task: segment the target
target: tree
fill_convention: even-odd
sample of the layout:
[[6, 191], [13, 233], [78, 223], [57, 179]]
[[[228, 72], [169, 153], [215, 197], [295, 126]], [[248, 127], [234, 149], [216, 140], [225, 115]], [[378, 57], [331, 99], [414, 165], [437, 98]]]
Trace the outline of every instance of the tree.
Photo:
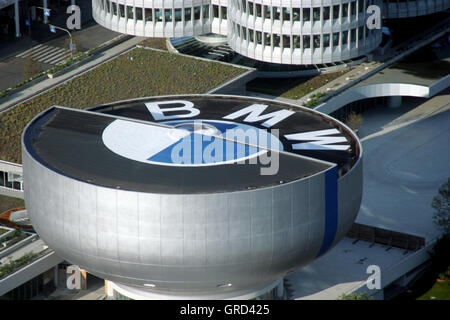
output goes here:
[[438, 195], [433, 198], [431, 205], [435, 210], [435, 212], [433, 215], [433, 220], [437, 226], [443, 229], [445, 235], [448, 236], [450, 235], [450, 179], [449, 177], [446, 183], [445, 183], [439, 188]]
[[28, 56], [25, 61], [24, 66], [24, 76], [27, 78], [29, 78], [35, 75], [40, 71], [41, 67], [39, 62], [35, 60], [30, 56]]

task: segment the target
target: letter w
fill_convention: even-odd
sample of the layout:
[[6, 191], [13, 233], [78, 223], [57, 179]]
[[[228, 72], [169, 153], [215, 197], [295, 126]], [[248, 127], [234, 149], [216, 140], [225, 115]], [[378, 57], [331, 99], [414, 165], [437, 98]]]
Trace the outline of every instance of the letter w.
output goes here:
[[[290, 134], [284, 136], [289, 140], [304, 141], [308, 141], [310, 142], [297, 143], [292, 145], [293, 150], [328, 150], [332, 149], [345, 151], [350, 147], [348, 144], [342, 145], [337, 143], [347, 142], [347, 139], [341, 135], [337, 129], [328, 129], [324, 130], [321, 130], [302, 133]], [[339, 136], [329, 136], [331, 135], [335, 135], [340, 134]]]

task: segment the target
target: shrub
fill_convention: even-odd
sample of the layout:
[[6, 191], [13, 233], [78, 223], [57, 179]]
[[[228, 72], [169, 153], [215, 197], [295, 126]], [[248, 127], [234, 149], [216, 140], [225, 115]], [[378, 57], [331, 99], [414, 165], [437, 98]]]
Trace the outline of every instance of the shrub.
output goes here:
[[356, 114], [355, 112], [351, 112], [346, 121], [348, 126], [353, 130], [357, 130], [364, 120], [361, 114]]

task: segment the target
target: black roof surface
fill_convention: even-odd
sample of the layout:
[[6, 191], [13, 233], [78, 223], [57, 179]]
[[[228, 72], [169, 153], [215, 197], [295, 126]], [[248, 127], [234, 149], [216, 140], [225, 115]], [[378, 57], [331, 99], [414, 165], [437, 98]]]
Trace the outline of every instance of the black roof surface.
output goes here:
[[[286, 152], [268, 151], [279, 154], [279, 169], [276, 175], [261, 175], [260, 167], [268, 167], [259, 163], [241, 165], [229, 164], [189, 167], [160, 165], [132, 160], [115, 153], [106, 147], [102, 139], [102, 133], [108, 125], [119, 118], [126, 117], [124, 121], [139, 122], [149, 126], [156, 125], [143, 107], [143, 103], [134, 101], [129, 103], [119, 103], [112, 106], [92, 108], [96, 112], [65, 108], [53, 107], [34, 119], [25, 132], [23, 137], [25, 146], [30, 154], [41, 163], [55, 171], [72, 178], [93, 184], [113, 188], [142, 192], [182, 194], [228, 192], [273, 186], [303, 178], [325, 170], [335, 165], [315, 159], [332, 160], [325, 152], [313, 155], [314, 159], [307, 152], [300, 156], [285, 149]], [[317, 127], [317, 115], [302, 114], [304, 123], [289, 119], [280, 130], [280, 138], [284, 132], [299, 132], [311, 130], [312, 126], [317, 130], [329, 128], [328, 122], [322, 120], [322, 126]], [[224, 99], [224, 104], [216, 103], [213, 108], [208, 107], [199, 96], [190, 96], [196, 107], [215, 110], [210, 113], [202, 114], [203, 119], [217, 119], [222, 108], [226, 108], [226, 114], [231, 114], [235, 105]], [[333, 161], [341, 168], [355, 162], [355, 147], [349, 152], [337, 152], [337, 158]], [[241, 108], [250, 101], [244, 98], [237, 101]]]

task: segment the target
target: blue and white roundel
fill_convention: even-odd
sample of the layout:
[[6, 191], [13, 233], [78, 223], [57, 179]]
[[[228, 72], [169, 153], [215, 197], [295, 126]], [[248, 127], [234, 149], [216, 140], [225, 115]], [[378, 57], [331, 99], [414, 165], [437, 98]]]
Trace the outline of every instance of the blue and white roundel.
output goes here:
[[218, 120], [189, 120], [177, 120], [162, 122], [154, 125], [117, 119], [107, 126], [103, 132], [102, 137], [105, 146], [113, 152], [127, 158], [137, 161], [162, 165], [187, 166], [196, 166], [215, 165], [238, 162], [252, 159], [264, 154], [268, 149], [277, 150], [283, 150], [280, 140], [266, 130], [244, 124]]

